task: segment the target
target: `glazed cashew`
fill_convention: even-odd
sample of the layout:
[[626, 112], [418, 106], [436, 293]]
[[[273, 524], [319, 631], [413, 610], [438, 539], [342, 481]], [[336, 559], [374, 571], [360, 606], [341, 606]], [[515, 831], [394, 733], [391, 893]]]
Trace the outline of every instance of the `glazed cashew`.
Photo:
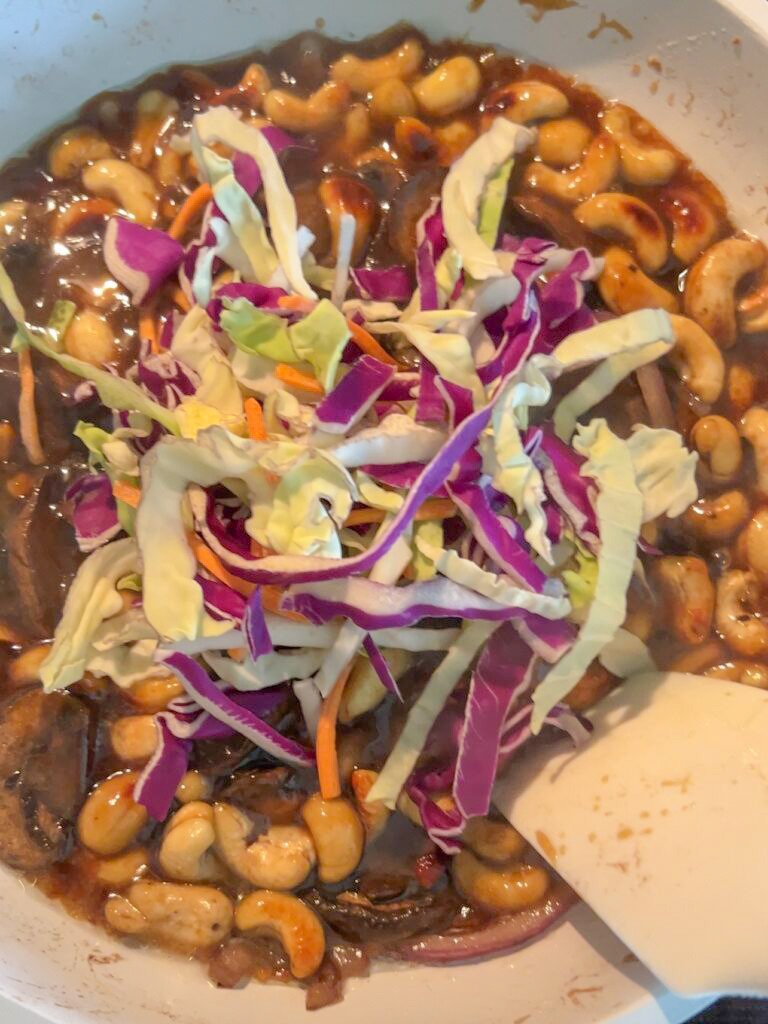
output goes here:
[[365, 843], [365, 835], [362, 823], [356, 811], [349, 801], [342, 797], [327, 801], [318, 793], [314, 793], [303, 805], [301, 813], [314, 842], [318, 861], [318, 874], [321, 881], [331, 884], [341, 881], [353, 871], [361, 859]]
[[574, 212], [575, 218], [585, 227], [594, 234], [610, 237], [620, 236], [627, 239], [643, 269], [650, 274], [658, 272], [668, 259], [668, 247], [666, 234], [660, 219], [648, 204], [633, 196], [615, 192], [597, 194], [580, 204]]
[[713, 639], [701, 645], [688, 650], [674, 658], [666, 667], [671, 671], [695, 674], [700, 674], [707, 668], [726, 658], [726, 649], [721, 641]]
[[539, 127], [535, 151], [537, 156], [547, 165], [561, 168], [570, 167], [580, 162], [593, 137], [591, 129], [582, 121], [577, 118], [557, 118]]
[[505, 868], [494, 868], [483, 863], [471, 851], [464, 849], [451, 860], [451, 871], [454, 883], [461, 894], [472, 903], [492, 911], [509, 913], [519, 911], [540, 901], [549, 887], [549, 877], [542, 867], [520, 864]]
[[184, 805], [197, 801], [205, 801], [209, 799], [213, 790], [212, 781], [200, 772], [192, 770], [185, 773], [176, 791], [175, 798]]
[[619, 147], [623, 176], [631, 183], [637, 185], [663, 185], [669, 181], [681, 163], [679, 157], [673, 150], [641, 142], [633, 133], [631, 111], [620, 105], [610, 105], [604, 110], [601, 116], [604, 129], [614, 138]]
[[7, 670], [8, 679], [15, 687], [39, 681], [40, 666], [50, 653], [50, 645], [40, 643], [27, 647], [16, 657], [10, 663]]
[[167, 825], [159, 851], [158, 858], [161, 869], [167, 877], [179, 881], [196, 882], [216, 879], [221, 871], [212, 850], [216, 837], [213, 807], [206, 803], [195, 801], [187, 804], [174, 814]]
[[688, 318], [673, 314], [671, 319], [675, 337], [675, 344], [668, 354], [668, 358], [676, 370], [682, 382], [703, 401], [709, 404], [717, 401], [723, 389], [725, 374], [725, 363], [721, 350], [703, 329], [696, 323]]
[[432, 117], [447, 117], [471, 105], [477, 98], [482, 82], [482, 78], [479, 66], [471, 57], [464, 55], [451, 58], [442, 63], [429, 74], [413, 85], [413, 93], [419, 106], [423, 112]]
[[768, 689], [768, 666], [760, 662], [738, 659], [709, 667], [702, 673], [707, 677], [724, 679], [761, 689]]
[[69, 354], [94, 366], [102, 366], [115, 358], [117, 353], [116, 341], [108, 322], [104, 317], [92, 310], [87, 309], [75, 315], [64, 336], [64, 347]]
[[720, 231], [721, 221], [716, 210], [699, 191], [682, 186], [671, 186], [661, 191], [658, 197], [659, 206], [672, 224], [672, 252], [682, 265], [689, 266], [709, 246], [715, 241]]
[[422, 64], [424, 56], [423, 46], [417, 39], [411, 38], [406, 40], [388, 54], [372, 59], [364, 59], [352, 54], [345, 54], [330, 67], [330, 76], [333, 81], [347, 85], [354, 93], [366, 94], [390, 79], [408, 80], [418, 72]]
[[749, 501], [741, 490], [730, 490], [710, 499], [700, 499], [684, 513], [683, 521], [696, 537], [705, 541], [720, 541], [729, 539], [746, 523], [750, 513]]
[[737, 327], [735, 303], [735, 291], [740, 281], [744, 276], [761, 268], [766, 262], [766, 250], [763, 244], [757, 240], [745, 238], [728, 238], [713, 245], [700, 257], [689, 271], [685, 282], [684, 301], [686, 314], [702, 326], [721, 347], [729, 348], [737, 341]]
[[143, 876], [148, 870], [150, 858], [148, 851], [144, 848], [140, 848], [106, 859], [102, 859], [98, 862], [96, 877], [101, 886], [112, 890], [123, 889]]
[[420, 119], [416, 117], [401, 117], [394, 124], [394, 138], [396, 151], [399, 157], [413, 161], [424, 160], [430, 160], [435, 156], [437, 149], [437, 141], [433, 129]]
[[177, 884], [147, 880], [133, 883], [125, 895], [111, 896], [105, 904], [105, 916], [107, 924], [118, 932], [143, 937], [180, 952], [191, 953], [218, 945], [231, 931], [235, 912], [230, 899], [218, 889], [207, 886]]
[[363, 823], [365, 829], [367, 842], [373, 841], [384, 829], [389, 819], [391, 812], [382, 801], [365, 801], [378, 776], [378, 772], [364, 769], [357, 769], [351, 772], [350, 782], [358, 813]]
[[717, 585], [716, 622], [717, 629], [731, 648], [738, 653], [751, 657], [763, 655], [768, 651], [768, 623], [759, 617], [761, 593], [759, 578], [754, 572], [739, 570], [732, 570], [721, 575]]
[[184, 688], [175, 676], [168, 674], [164, 675], [149, 676], [133, 684], [127, 694], [132, 703], [147, 713], [155, 713], [166, 709], [170, 702], [184, 693]]
[[604, 132], [600, 132], [590, 143], [580, 164], [571, 170], [559, 171], [540, 163], [530, 163], [524, 174], [525, 184], [529, 187], [555, 197], [566, 203], [577, 205], [597, 193], [607, 191], [616, 178], [619, 168], [618, 150], [614, 141]]
[[[348, 724], [356, 718], [372, 710], [380, 704], [387, 692], [368, 657], [359, 656], [356, 661], [344, 690], [339, 710], [339, 721], [344, 724]], [[407, 652], [387, 648], [382, 652], [396, 681], [400, 678], [411, 663], [412, 658]]]
[[728, 369], [727, 382], [727, 392], [728, 400], [735, 413], [743, 414], [754, 404], [757, 385], [756, 377], [752, 369], [740, 363], [732, 363]]
[[525, 840], [509, 823], [484, 817], [469, 819], [462, 835], [465, 845], [478, 857], [497, 865], [502, 865], [514, 860], [519, 860], [525, 850], [526, 844]]
[[325, 953], [325, 933], [319, 918], [304, 902], [292, 895], [262, 890], [250, 894], [240, 901], [235, 910], [235, 922], [239, 931], [246, 934], [267, 932], [279, 940], [289, 959], [291, 972], [295, 978], [300, 979], [308, 977], [317, 971]]
[[370, 114], [377, 122], [388, 123], [402, 117], [414, 116], [416, 112], [416, 102], [412, 92], [408, 85], [398, 78], [391, 78], [378, 85], [373, 89], [370, 101]]
[[540, 120], [563, 117], [569, 110], [569, 101], [563, 92], [550, 84], [533, 80], [511, 82], [493, 90], [484, 101], [484, 120], [485, 124], [497, 116], [503, 116], [509, 120], [519, 124], [526, 124]]
[[740, 433], [752, 446], [757, 477], [757, 487], [763, 495], [768, 496], [768, 409], [754, 406], [745, 413], [740, 422]]
[[138, 97], [133, 137], [131, 143], [129, 159], [135, 166], [146, 169], [151, 163], [156, 154], [156, 147], [160, 136], [164, 134], [174, 122], [179, 106], [177, 100], [159, 90], [149, 90]]
[[477, 133], [474, 127], [465, 121], [459, 120], [454, 120], [445, 125], [435, 127], [433, 134], [437, 149], [437, 160], [439, 165], [445, 167], [449, 166], [464, 153], [477, 137]]
[[157, 745], [157, 728], [154, 716], [150, 715], [131, 715], [116, 720], [110, 724], [110, 740], [114, 752], [120, 760], [127, 762], [143, 763], [149, 760], [154, 752]]
[[703, 559], [692, 556], [664, 556], [654, 562], [652, 576], [657, 585], [664, 611], [664, 621], [675, 637], [683, 643], [694, 645], [701, 644], [710, 634], [715, 601], [715, 590]]
[[348, 213], [355, 217], [355, 237], [352, 250], [352, 265], [358, 265], [362, 258], [375, 228], [378, 206], [371, 190], [361, 180], [340, 176], [332, 176], [324, 179], [318, 189], [318, 193], [328, 216], [331, 229], [332, 251], [335, 259], [338, 252], [338, 243], [342, 214]]
[[762, 577], [768, 577], [768, 507], [764, 506], [756, 511], [745, 528], [739, 540], [743, 542], [744, 557], [750, 569]]
[[691, 440], [699, 453], [706, 461], [714, 479], [722, 482], [734, 476], [739, 470], [742, 460], [742, 449], [739, 434], [733, 423], [719, 415], [708, 415], [697, 421], [691, 431]]
[[371, 127], [370, 115], [367, 107], [361, 103], [356, 103], [351, 106], [346, 114], [344, 122], [344, 130], [341, 145], [344, 152], [348, 157], [353, 157], [366, 148], [370, 140]]
[[80, 126], [66, 131], [55, 140], [48, 152], [48, 165], [51, 175], [55, 178], [69, 179], [76, 176], [78, 172], [89, 164], [112, 156], [112, 148], [100, 134], [91, 128]]
[[679, 309], [677, 298], [670, 292], [656, 283], [641, 270], [637, 262], [628, 251], [616, 246], [610, 246], [603, 254], [604, 268], [598, 280], [598, 289], [603, 300], [610, 310], [618, 315], [645, 308], [659, 308], [674, 314]]
[[349, 105], [349, 89], [347, 85], [335, 82], [327, 82], [305, 99], [285, 90], [272, 89], [264, 98], [264, 114], [275, 124], [290, 131], [301, 133], [323, 131], [335, 126]]
[[315, 863], [316, 857], [312, 838], [306, 829], [295, 825], [272, 825], [253, 842], [249, 843], [249, 838], [254, 830], [254, 823], [246, 813], [228, 804], [218, 803], [214, 806], [215, 826], [215, 850], [227, 866], [256, 887], [288, 891], [298, 886], [307, 878]]
[[131, 218], [144, 225], [151, 225], [158, 217], [158, 200], [154, 181], [146, 172], [123, 160], [115, 159], [102, 159], [83, 170], [82, 179], [85, 189], [92, 195], [114, 199]]
[[147, 822], [149, 812], [133, 800], [133, 790], [138, 777], [136, 772], [132, 771], [113, 776], [99, 783], [88, 797], [78, 817], [78, 833], [81, 843], [95, 853], [104, 856], [110, 856], [120, 853], [131, 845]]
[[768, 331], [768, 267], [764, 267], [757, 286], [739, 301], [737, 307], [739, 325], [742, 330], [749, 334]]

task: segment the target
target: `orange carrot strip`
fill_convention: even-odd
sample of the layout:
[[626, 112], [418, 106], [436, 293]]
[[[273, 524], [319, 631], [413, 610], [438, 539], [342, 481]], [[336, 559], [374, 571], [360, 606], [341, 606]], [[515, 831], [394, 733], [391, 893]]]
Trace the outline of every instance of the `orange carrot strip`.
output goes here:
[[139, 316], [139, 329], [140, 337], [149, 342], [152, 353], [156, 354], [160, 352], [160, 344], [157, 326], [151, 308], [141, 312]]
[[257, 441], [262, 441], [267, 440], [267, 433], [265, 427], [262, 407], [258, 400], [250, 396], [244, 403], [248, 433], [250, 439]]
[[180, 240], [208, 202], [212, 199], [213, 194], [210, 184], [203, 183], [194, 190], [185, 200], [168, 229], [168, 234], [176, 240]]
[[117, 208], [116, 204], [110, 200], [103, 198], [89, 198], [75, 201], [65, 209], [57, 213], [53, 220], [51, 228], [51, 234], [53, 238], [62, 238], [79, 223], [91, 217], [107, 216], [116, 212]]
[[19, 415], [19, 425], [22, 442], [30, 462], [35, 465], [42, 465], [45, 461], [45, 455], [41, 443], [35, 403], [35, 380], [30, 351], [27, 346], [21, 346], [18, 352], [18, 362], [20, 382], [20, 387], [18, 407]]
[[[432, 498], [425, 501], [415, 513], [414, 518], [415, 522], [450, 518], [456, 514], [456, 509], [451, 499], [439, 498]], [[371, 508], [352, 509], [344, 524], [346, 526], [352, 526], [379, 523], [383, 521], [386, 514], [384, 510]]]
[[341, 795], [336, 736], [336, 729], [339, 709], [344, 689], [351, 671], [351, 664], [342, 671], [324, 702], [319, 717], [315, 746], [319, 784], [323, 799], [331, 801]]
[[303, 312], [311, 312], [315, 307], [316, 303], [299, 295], [287, 295], [278, 297], [277, 303], [279, 307], [289, 310]]
[[189, 299], [180, 287], [174, 288], [171, 296], [174, 303], [182, 312], [188, 312], [191, 308], [191, 304]]
[[275, 369], [275, 376], [287, 386], [322, 396], [325, 392], [321, 384], [315, 379], [287, 364], [279, 363]]
[[389, 365], [394, 366], [398, 365], [397, 361], [387, 352], [372, 335], [361, 326], [348, 318], [347, 323], [351, 333], [352, 339], [361, 351]]
[[221, 582], [232, 588], [243, 597], [249, 597], [255, 588], [255, 584], [235, 576], [229, 572], [218, 557], [196, 534], [188, 533], [187, 538], [190, 547], [198, 563]]
[[115, 498], [123, 502], [133, 508], [137, 508], [141, 499], [141, 489], [137, 486], [128, 482], [116, 480], [112, 486], [112, 492]]

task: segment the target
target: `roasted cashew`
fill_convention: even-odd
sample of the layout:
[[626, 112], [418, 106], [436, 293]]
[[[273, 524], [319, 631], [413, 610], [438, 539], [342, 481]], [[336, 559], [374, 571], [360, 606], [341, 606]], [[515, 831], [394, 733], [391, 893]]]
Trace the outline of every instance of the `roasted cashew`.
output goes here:
[[413, 85], [413, 93], [419, 106], [423, 112], [432, 117], [447, 117], [469, 106], [476, 100], [482, 84], [482, 78], [479, 66], [472, 57], [461, 55], [450, 58], [442, 63], [430, 73]]
[[580, 162], [593, 137], [593, 133], [586, 123], [574, 117], [551, 120], [538, 128], [538, 136], [535, 146], [536, 155], [547, 165], [561, 168], [570, 167]]
[[603, 254], [604, 268], [598, 280], [598, 289], [603, 300], [610, 310], [618, 315], [646, 308], [659, 308], [674, 314], [678, 309], [678, 300], [673, 294], [656, 283], [641, 270], [637, 262], [628, 251], [616, 246], [611, 246]]
[[86, 309], [74, 316], [64, 336], [64, 346], [67, 352], [76, 358], [95, 366], [102, 366], [115, 359], [117, 352], [116, 341], [108, 322], [104, 317], [92, 310]]
[[[375, 708], [383, 700], [387, 693], [369, 659], [360, 655], [356, 661], [344, 690], [339, 710], [339, 721], [345, 724]], [[386, 647], [382, 652], [395, 679], [399, 679], [411, 664], [412, 656], [407, 652]]]
[[412, 92], [408, 85], [398, 78], [391, 78], [378, 85], [373, 89], [370, 101], [370, 114], [378, 122], [386, 123], [394, 121], [401, 117], [415, 116], [416, 110], [416, 102]]
[[452, 858], [451, 871], [454, 883], [461, 894], [473, 904], [492, 911], [509, 913], [519, 911], [540, 901], [549, 887], [550, 881], [548, 874], [542, 867], [524, 864], [518, 864], [505, 868], [494, 868], [483, 863], [470, 851], [465, 849]]
[[668, 247], [666, 233], [660, 219], [650, 206], [636, 197], [618, 192], [599, 193], [580, 204], [574, 212], [575, 218], [592, 233], [613, 238], [617, 235], [627, 239], [643, 269], [650, 274], [658, 272], [668, 259]]
[[102, 159], [84, 169], [82, 179], [85, 189], [93, 195], [113, 198], [129, 216], [140, 224], [151, 225], [158, 217], [158, 200], [154, 181], [146, 172], [123, 160], [115, 159]]
[[716, 240], [721, 226], [720, 217], [715, 209], [699, 191], [683, 186], [671, 186], [659, 192], [658, 204], [672, 225], [672, 252], [681, 264], [688, 266], [709, 246]]
[[756, 573], [740, 570], [731, 570], [720, 577], [717, 586], [716, 617], [716, 627], [730, 647], [738, 653], [751, 657], [763, 655], [768, 651], [768, 623], [760, 617], [759, 608], [762, 594], [759, 578]]
[[353, 792], [358, 813], [364, 825], [367, 841], [371, 842], [382, 832], [389, 819], [391, 812], [382, 801], [365, 801], [378, 776], [378, 772], [364, 769], [357, 769], [351, 772], [350, 783]]
[[729, 348], [736, 342], [738, 334], [735, 303], [736, 288], [743, 277], [760, 269], [766, 262], [766, 250], [764, 245], [755, 239], [743, 238], [729, 238], [714, 244], [699, 258], [689, 271], [685, 282], [684, 301], [686, 314], [702, 326], [721, 347]]
[[632, 130], [632, 120], [630, 110], [620, 105], [612, 105], [605, 108], [601, 116], [604, 129], [614, 138], [619, 147], [623, 176], [631, 183], [637, 185], [663, 185], [669, 181], [680, 164], [680, 158], [673, 150], [644, 143], [637, 139]]
[[436, 126], [433, 131], [434, 138], [437, 148], [437, 160], [439, 165], [445, 167], [449, 166], [464, 153], [477, 137], [477, 133], [474, 127], [465, 121], [458, 119], [444, 125]]
[[707, 541], [720, 541], [729, 539], [746, 523], [750, 514], [749, 503], [742, 490], [730, 490], [710, 499], [700, 499], [685, 512], [683, 518], [684, 523], [699, 539]]
[[164, 874], [170, 879], [188, 882], [213, 880], [220, 875], [220, 867], [212, 850], [216, 838], [213, 807], [206, 803], [197, 801], [188, 803], [173, 815], [165, 830], [158, 856], [160, 866]]
[[111, 157], [113, 152], [111, 147], [103, 137], [93, 129], [85, 126], [81, 126], [67, 130], [54, 141], [48, 152], [48, 167], [53, 178], [71, 179], [82, 169], [95, 161]]
[[307, 978], [317, 971], [325, 953], [325, 935], [323, 926], [319, 918], [304, 902], [292, 895], [262, 890], [250, 894], [240, 901], [235, 910], [235, 922], [239, 931], [246, 934], [264, 932], [276, 936], [289, 958], [291, 972], [296, 979]]
[[50, 648], [48, 644], [39, 643], [25, 648], [22, 652], [11, 661], [7, 669], [8, 680], [15, 687], [39, 681], [39, 675], [40, 667], [50, 652]]
[[147, 810], [133, 800], [133, 790], [138, 777], [137, 772], [131, 771], [113, 776], [99, 783], [88, 797], [79, 814], [77, 827], [80, 840], [91, 851], [102, 856], [111, 856], [122, 852], [134, 841], [148, 820]]
[[352, 54], [345, 54], [330, 67], [330, 76], [333, 81], [346, 84], [354, 93], [366, 94], [390, 79], [408, 80], [418, 72], [422, 64], [424, 56], [423, 46], [418, 39], [409, 38], [387, 54], [377, 58], [365, 59]]
[[26, 201], [19, 199], [11, 199], [0, 204], [0, 255], [4, 252], [13, 241], [24, 223], [30, 206]]
[[752, 369], [740, 363], [732, 363], [728, 369], [727, 382], [727, 395], [729, 403], [736, 414], [743, 414], [754, 404], [757, 385], [755, 374]]
[[743, 543], [744, 557], [749, 568], [762, 577], [768, 577], [768, 507], [764, 506], [754, 513], [739, 539]]
[[675, 337], [675, 344], [668, 354], [668, 358], [676, 370], [682, 382], [704, 402], [710, 404], [716, 402], [722, 392], [725, 375], [725, 363], [721, 350], [703, 329], [694, 321], [682, 316], [672, 314], [671, 319]]
[[314, 793], [303, 805], [301, 814], [311, 834], [317, 854], [319, 879], [326, 883], [333, 884], [347, 877], [356, 867], [362, 856], [365, 843], [365, 835], [362, 823], [352, 804], [342, 796], [331, 800], [324, 800], [319, 793]]
[[[272, 87], [270, 77], [266, 68], [261, 63], [251, 63], [245, 70], [239, 82], [236, 87], [237, 91], [248, 95], [251, 106], [255, 108], [260, 108], [266, 95]], [[250, 119], [249, 123], [253, 124], [257, 119]]]
[[185, 885], [146, 880], [133, 883], [125, 895], [110, 896], [105, 905], [105, 916], [107, 924], [118, 932], [143, 937], [181, 952], [190, 953], [213, 947], [223, 941], [231, 931], [234, 915], [232, 903], [224, 893], [213, 887], [196, 885]]
[[691, 431], [690, 438], [699, 453], [706, 462], [715, 481], [723, 482], [734, 476], [739, 470], [742, 460], [742, 448], [738, 431], [732, 422], [719, 415], [709, 415], [701, 418], [694, 425]]
[[355, 217], [355, 236], [352, 249], [352, 266], [357, 265], [362, 259], [375, 226], [378, 210], [378, 206], [371, 190], [359, 179], [340, 176], [324, 178], [318, 190], [319, 195], [328, 216], [331, 229], [332, 251], [335, 259], [338, 253], [338, 243], [342, 216], [345, 212]]
[[740, 328], [748, 334], [757, 333], [768, 331], [768, 266], [764, 268], [756, 287], [740, 299], [737, 305], [738, 320]]
[[571, 170], [558, 171], [541, 163], [530, 163], [524, 174], [525, 185], [533, 189], [551, 195], [569, 204], [577, 204], [600, 192], [607, 191], [617, 176], [619, 169], [619, 158], [617, 146], [610, 136], [601, 131], [590, 143], [580, 164]]
[[155, 713], [166, 709], [170, 702], [184, 693], [184, 688], [176, 677], [171, 675], [159, 675], [155, 676], [149, 676], [133, 684], [126, 693], [132, 703], [147, 713]]
[[248, 841], [254, 830], [254, 821], [243, 811], [225, 803], [217, 803], [214, 808], [215, 824], [215, 848], [218, 855], [227, 866], [256, 887], [289, 891], [304, 882], [314, 866], [316, 858], [312, 838], [307, 830], [298, 825], [272, 825], [253, 842]]
[[163, 188], [168, 188], [179, 183], [183, 176], [182, 171], [183, 155], [166, 145], [158, 156], [154, 168], [154, 173], [157, 180]]
[[156, 748], [158, 735], [154, 715], [131, 715], [113, 721], [110, 726], [110, 740], [114, 752], [119, 759], [126, 762], [143, 763], [149, 761]]
[[146, 169], [152, 162], [156, 154], [156, 148], [159, 138], [173, 123], [179, 108], [177, 100], [159, 90], [153, 89], [142, 94], [137, 100], [133, 138], [131, 142], [129, 159], [135, 166]]
[[335, 82], [327, 82], [305, 99], [285, 90], [272, 89], [264, 98], [264, 114], [275, 124], [290, 131], [301, 133], [323, 131], [335, 126], [349, 105], [349, 89], [347, 85]]
[[701, 644], [710, 634], [715, 601], [715, 590], [704, 559], [692, 556], [664, 556], [653, 562], [652, 577], [657, 585], [664, 612], [663, 621], [677, 639], [686, 644], [695, 645]]
[[344, 121], [344, 130], [341, 145], [344, 152], [348, 157], [353, 157], [366, 148], [369, 144], [371, 132], [371, 121], [368, 109], [363, 103], [354, 103], [347, 112]]
[[757, 477], [757, 487], [763, 495], [768, 496], [768, 409], [754, 406], [743, 415], [740, 424], [740, 433], [752, 446]]
[[418, 117], [400, 117], [394, 124], [394, 137], [395, 147], [398, 157], [414, 161], [433, 159], [437, 151], [437, 141], [434, 130]]
[[705, 669], [717, 663], [726, 657], [726, 648], [720, 640], [712, 639], [699, 646], [692, 648], [677, 656], [665, 667], [670, 671], [695, 674], [703, 673]]
[[731, 661], [709, 667], [702, 672], [706, 677], [723, 679], [762, 689], [768, 689], [768, 666], [763, 663], [741, 659], [735, 659]]
[[509, 823], [484, 817], [477, 817], [469, 819], [462, 835], [463, 843], [478, 857], [493, 864], [502, 865], [521, 858], [526, 846], [525, 840]]
[[197, 801], [205, 801], [209, 799], [212, 793], [213, 787], [211, 780], [199, 771], [192, 770], [185, 773], [176, 791], [175, 798], [184, 805]]
[[96, 877], [101, 886], [112, 891], [125, 888], [129, 885], [143, 876], [149, 868], [150, 856], [146, 848], [137, 848], [111, 858], [99, 859], [96, 871]]
[[563, 92], [550, 84], [533, 80], [511, 82], [496, 88], [484, 99], [484, 122], [488, 122], [497, 116], [503, 116], [509, 120], [519, 124], [526, 124], [540, 120], [563, 117], [569, 110], [569, 100]]

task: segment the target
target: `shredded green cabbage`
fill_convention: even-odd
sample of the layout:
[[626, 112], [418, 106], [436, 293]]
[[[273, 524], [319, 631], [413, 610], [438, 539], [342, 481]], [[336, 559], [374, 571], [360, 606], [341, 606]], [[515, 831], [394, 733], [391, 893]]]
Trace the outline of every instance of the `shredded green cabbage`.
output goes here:
[[239, 349], [249, 354], [257, 354], [281, 362], [293, 363], [298, 360], [289, 336], [286, 320], [280, 316], [266, 313], [256, 307], [244, 297], [234, 299], [224, 298], [220, 321], [223, 329]]
[[308, 315], [289, 328], [290, 340], [297, 357], [310, 363], [314, 369], [316, 376], [326, 391], [332, 390], [345, 347], [351, 336], [349, 327], [343, 314], [328, 299], [322, 299]]
[[680, 434], [672, 430], [651, 428], [644, 425], [637, 425], [627, 442], [633, 462], [638, 486], [644, 501], [643, 521], [648, 522], [664, 514], [672, 518], [683, 513], [699, 497], [696, 481], [697, 453], [686, 450]]

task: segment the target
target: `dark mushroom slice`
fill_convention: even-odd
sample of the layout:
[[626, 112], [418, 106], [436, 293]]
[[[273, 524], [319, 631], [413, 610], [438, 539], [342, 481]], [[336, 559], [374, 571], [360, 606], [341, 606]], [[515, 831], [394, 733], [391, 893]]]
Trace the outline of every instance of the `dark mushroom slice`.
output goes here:
[[337, 257], [342, 215], [349, 214], [355, 218], [355, 231], [350, 263], [354, 266], [361, 262], [378, 225], [379, 209], [375, 195], [361, 179], [339, 175], [334, 175], [324, 179], [318, 189], [318, 194], [327, 214], [331, 236], [331, 249], [335, 261]]
[[284, 766], [274, 768], [238, 771], [217, 795], [218, 800], [234, 804], [268, 819], [271, 824], [290, 824], [296, 820], [301, 806], [307, 798], [307, 790], [299, 787], [293, 772]]
[[589, 235], [572, 215], [570, 211], [549, 197], [534, 193], [524, 193], [512, 199], [512, 207], [521, 219], [534, 225], [536, 234], [550, 238], [565, 248], [572, 249], [588, 246]]
[[55, 862], [66, 858], [71, 850], [76, 819], [86, 792], [87, 756], [90, 715], [88, 708], [76, 698], [64, 693], [45, 694], [36, 689], [21, 692], [0, 706], [0, 859], [17, 869], [32, 872], [41, 871]]
[[294, 199], [296, 206], [298, 222], [309, 229], [316, 238], [310, 249], [317, 260], [321, 260], [329, 254], [331, 246], [331, 230], [328, 215], [318, 193], [316, 184], [312, 182], [305, 182], [296, 186], [293, 190]]
[[440, 196], [446, 171], [438, 167], [430, 167], [416, 172], [396, 192], [391, 202], [388, 217], [388, 234], [390, 244], [404, 262], [411, 265], [415, 258], [417, 224], [433, 200]]
[[303, 895], [303, 899], [317, 912], [327, 925], [344, 938], [357, 943], [368, 943], [387, 944], [426, 932], [439, 930], [448, 926], [454, 916], [457, 904], [454, 897], [446, 890], [436, 893], [430, 892], [391, 902], [375, 903], [358, 893], [346, 892], [333, 896], [325, 894], [316, 888]]

